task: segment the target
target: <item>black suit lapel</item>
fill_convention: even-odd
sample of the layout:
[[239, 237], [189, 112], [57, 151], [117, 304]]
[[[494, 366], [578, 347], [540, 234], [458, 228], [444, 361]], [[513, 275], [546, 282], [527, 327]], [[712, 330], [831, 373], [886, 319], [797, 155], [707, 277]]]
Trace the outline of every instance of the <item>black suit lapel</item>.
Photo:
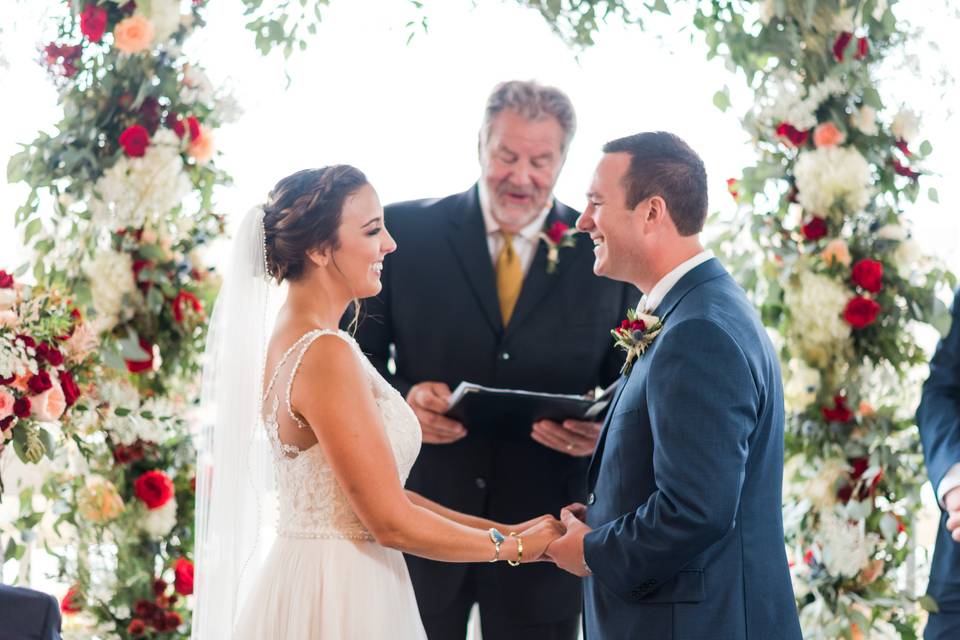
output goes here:
[[[546, 295], [560, 280], [571, 264], [577, 257], [577, 247], [560, 248], [558, 261], [554, 273], [547, 273], [548, 264], [547, 260], [548, 248], [545, 241], [539, 239], [534, 258], [525, 277], [516, 306], [507, 326], [507, 333], [511, 332], [531, 314]], [[553, 207], [545, 220], [544, 229], [548, 229], [554, 222], [562, 222], [572, 227], [574, 223], [572, 210], [554, 201]]]
[[502, 329], [502, 321], [500, 313], [494, 272], [488, 244], [486, 229], [475, 186], [461, 195], [458, 209], [450, 215], [449, 239], [467, 280], [487, 320], [495, 333], [499, 334]]

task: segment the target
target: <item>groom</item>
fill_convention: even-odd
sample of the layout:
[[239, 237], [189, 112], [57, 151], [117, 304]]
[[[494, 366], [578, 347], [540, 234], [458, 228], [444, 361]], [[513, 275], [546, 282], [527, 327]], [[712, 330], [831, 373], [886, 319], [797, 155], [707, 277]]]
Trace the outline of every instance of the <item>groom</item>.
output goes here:
[[576, 225], [594, 239], [596, 274], [634, 284], [647, 294], [639, 305], [663, 323], [658, 335], [652, 318], [629, 338], [630, 346], [648, 346], [632, 363], [611, 406], [588, 473], [588, 503], [562, 510], [567, 534], [549, 546], [548, 554], [563, 569], [584, 577], [586, 631], [588, 639], [800, 640], [801, 636], [784, 547], [781, 508], [784, 420], [781, 378], [777, 357], [756, 313], [741, 289], [699, 240], [707, 212], [707, 177], [701, 158], [677, 136], [663, 132], [647, 132], [609, 142], [594, 175], [587, 208]]

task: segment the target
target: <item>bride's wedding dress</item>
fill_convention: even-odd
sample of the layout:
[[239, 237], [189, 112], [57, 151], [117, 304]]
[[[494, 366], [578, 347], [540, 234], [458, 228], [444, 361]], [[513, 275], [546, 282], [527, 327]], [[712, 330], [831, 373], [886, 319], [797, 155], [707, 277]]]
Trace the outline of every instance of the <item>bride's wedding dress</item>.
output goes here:
[[270, 441], [277, 482], [279, 513], [276, 539], [242, 608], [232, 637], [244, 640], [315, 640], [364, 639], [418, 640], [426, 638], [402, 553], [379, 545], [354, 513], [318, 443], [302, 451], [278, 438], [281, 423], [304, 425], [293, 411], [290, 402], [293, 381], [308, 347], [321, 336], [334, 336], [347, 342], [362, 362], [393, 452], [401, 483], [405, 482], [421, 447], [421, 428], [415, 415], [399, 393], [379, 374], [350, 335], [340, 331], [314, 330], [301, 337], [280, 359], [265, 391], [263, 425]]

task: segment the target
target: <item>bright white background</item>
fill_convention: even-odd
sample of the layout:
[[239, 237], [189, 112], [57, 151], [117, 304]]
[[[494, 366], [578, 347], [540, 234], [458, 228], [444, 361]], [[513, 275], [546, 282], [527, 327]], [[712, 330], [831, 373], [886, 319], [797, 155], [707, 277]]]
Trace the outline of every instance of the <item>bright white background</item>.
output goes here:
[[[409, 45], [407, 22], [422, 16], [405, 0], [334, 0], [311, 47], [285, 65], [277, 54], [262, 59], [243, 25], [239, 2], [211, 2], [208, 27], [194, 36], [187, 49], [205, 66], [216, 84], [230, 86], [246, 111], [242, 119], [217, 133], [218, 164], [234, 176], [235, 185], [218, 193], [219, 209], [233, 220], [262, 199], [278, 179], [298, 169], [334, 163], [353, 163], [367, 173], [384, 202], [443, 195], [466, 189], [477, 177], [476, 138], [486, 94], [499, 80], [533, 78], [567, 90], [578, 111], [580, 127], [556, 191], [561, 200], [579, 208], [603, 141], [642, 130], [665, 129], [681, 135], [704, 157], [711, 180], [711, 208], [731, 215], [734, 206], [724, 183], [753, 161], [753, 149], [737, 118], [749, 108], [751, 96], [742, 77], [731, 74], [719, 59], [707, 63], [701, 38], [692, 38], [687, 17], [650, 19], [646, 31], [613, 22], [602, 29], [595, 46], [576, 57], [549, 29], [538, 14], [505, 0], [431, 0], [425, 3], [430, 33], [417, 30]], [[945, 72], [960, 76], [957, 12], [944, 0], [898, 7], [898, 17], [919, 31], [907, 59], [890, 61], [882, 92], [892, 113], [903, 103], [923, 115], [923, 135], [933, 143], [935, 152], [928, 166], [935, 174], [922, 182], [939, 190], [940, 205], [923, 199], [908, 211], [919, 241], [960, 270], [960, 186], [958, 182], [960, 123], [950, 110], [960, 97], [957, 87], [939, 80]], [[60, 3], [4, 0], [5, 15], [0, 34], [0, 160], [4, 161], [39, 130], [52, 132], [60, 115], [54, 89], [39, 63], [39, 49], [54, 33], [47, 8]], [[26, 194], [25, 186], [0, 182], [0, 268], [13, 269], [28, 258], [12, 223], [14, 211]], [[724, 114], [711, 105], [713, 93], [729, 85], [734, 106]]]

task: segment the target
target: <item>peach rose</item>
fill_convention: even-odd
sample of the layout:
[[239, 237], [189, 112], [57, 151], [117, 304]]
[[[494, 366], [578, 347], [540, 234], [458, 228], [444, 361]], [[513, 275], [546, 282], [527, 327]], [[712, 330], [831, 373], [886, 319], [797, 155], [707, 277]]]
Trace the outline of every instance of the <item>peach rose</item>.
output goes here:
[[154, 37], [154, 27], [146, 18], [139, 14], [135, 14], [124, 19], [117, 24], [114, 30], [114, 46], [123, 53], [135, 54], [149, 49]]
[[13, 396], [5, 391], [0, 390], [0, 420], [7, 418], [13, 414], [13, 407], [15, 400]]
[[0, 289], [0, 310], [9, 310], [16, 304], [18, 296], [18, 289], [11, 287]]
[[28, 383], [29, 379], [33, 376], [29, 372], [24, 375], [14, 374], [14, 380], [7, 385], [25, 394], [29, 390]]
[[871, 417], [875, 415], [875, 409], [871, 404], [866, 401], [861, 401], [858, 408], [860, 415], [864, 417]]
[[90, 324], [84, 323], [77, 326], [71, 336], [63, 345], [63, 350], [67, 359], [76, 363], [82, 362], [99, 344], [99, 337], [97, 331]]
[[844, 266], [849, 266], [852, 260], [847, 243], [841, 239], [833, 239], [828, 243], [820, 254], [821, 259], [829, 265], [834, 262]]
[[57, 420], [61, 417], [66, 408], [66, 398], [58, 381], [50, 389], [30, 398], [31, 403], [32, 415], [35, 419], [41, 422], [49, 422]]
[[9, 309], [7, 310], [0, 310], [0, 327], [6, 327], [15, 328], [19, 323], [19, 319], [16, 313]]
[[845, 138], [843, 133], [831, 122], [826, 122], [817, 126], [814, 131], [813, 138], [815, 146], [819, 148], [832, 147], [842, 143]]
[[116, 518], [124, 511], [125, 505], [115, 486], [103, 477], [96, 476], [87, 480], [85, 485], [78, 495], [78, 510], [81, 516], [90, 521], [97, 524], [103, 524]]
[[202, 125], [200, 127], [200, 135], [195, 139], [191, 141], [188, 150], [188, 154], [196, 160], [198, 164], [204, 164], [210, 160], [214, 153], [214, 143], [211, 129]]

